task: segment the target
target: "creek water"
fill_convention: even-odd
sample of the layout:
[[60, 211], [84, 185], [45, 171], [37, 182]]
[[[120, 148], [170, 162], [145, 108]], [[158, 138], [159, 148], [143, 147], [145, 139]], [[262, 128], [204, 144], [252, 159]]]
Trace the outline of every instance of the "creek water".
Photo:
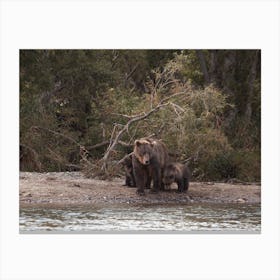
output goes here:
[[261, 227], [261, 209], [260, 204], [198, 204], [193, 203], [184, 205], [158, 205], [148, 206], [144, 205], [130, 206], [132, 205], [77, 207], [51, 208], [35, 207], [37, 208], [25, 208], [20, 210], [19, 225], [20, 233], [34, 233], [38, 232], [57, 233], [61, 232], [66, 233], [76, 233], [107, 232], [114, 233], [129, 232], [133, 233], [150, 232], [172, 232], [176, 233], [191, 232], [245, 232], [260, 233]]

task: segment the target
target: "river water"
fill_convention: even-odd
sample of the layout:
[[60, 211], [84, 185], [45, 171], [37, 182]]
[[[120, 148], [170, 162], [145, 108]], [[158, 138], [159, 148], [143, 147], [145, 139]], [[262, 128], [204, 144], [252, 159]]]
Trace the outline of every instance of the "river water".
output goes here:
[[172, 233], [219, 232], [224, 233], [241, 232], [260, 233], [261, 229], [261, 209], [260, 204], [198, 204], [192, 203], [184, 205], [162, 205], [146, 206], [142, 205], [134, 206], [129, 205], [111, 206], [105, 206], [50, 208], [36, 207], [38, 208], [25, 208], [20, 210], [19, 225], [20, 233], [100, 233], [104, 232], [115, 233], [151, 233], [155, 232]]

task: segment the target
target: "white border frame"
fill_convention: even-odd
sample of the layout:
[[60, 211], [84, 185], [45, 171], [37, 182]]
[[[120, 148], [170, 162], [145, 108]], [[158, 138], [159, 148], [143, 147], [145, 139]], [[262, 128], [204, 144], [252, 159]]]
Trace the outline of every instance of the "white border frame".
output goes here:
[[[278, 0], [211, 1], [108, 1], [49, 1], [3, 0], [1, 4], [1, 98], [0, 102], [1, 140], [0, 160], [1, 164], [0, 221], [0, 279], [7, 279], [254, 279], [280, 279], [279, 265], [280, 261], [279, 246], [279, 187], [279, 127], [279, 49], [279, 4]], [[18, 76], [18, 51], [23, 48], [178, 48], [186, 49], [205, 48], [243, 48], [262, 49], [262, 233], [258, 235], [216, 235], [212, 234], [196, 235], [36, 235], [20, 235], [18, 229], [18, 117], [19, 113], [18, 94], [19, 89]]]

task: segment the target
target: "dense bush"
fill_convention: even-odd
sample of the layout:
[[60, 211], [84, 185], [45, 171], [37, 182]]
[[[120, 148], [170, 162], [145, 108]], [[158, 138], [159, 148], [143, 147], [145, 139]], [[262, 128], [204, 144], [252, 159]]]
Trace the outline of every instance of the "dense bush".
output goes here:
[[[258, 51], [204, 51], [199, 53], [195, 51], [163, 50], [59, 50], [33, 50], [20, 52], [20, 143], [26, 148], [21, 156], [21, 170], [52, 171], [78, 170], [81, 166], [79, 161], [83, 159], [83, 169], [90, 161], [92, 165], [88, 170], [93, 173], [93, 169], [101, 169], [97, 173], [102, 176], [102, 159], [119, 133], [133, 117], [153, 111], [149, 116], [130, 124], [121, 135], [117, 145], [113, 147], [109, 154], [110, 171], [117, 175], [116, 163], [127, 153], [131, 151], [134, 140], [139, 137], [150, 136], [164, 140], [170, 151], [178, 161], [188, 162], [193, 172], [193, 178], [200, 180], [227, 180], [231, 178], [247, 181], [260, 181], [260, 73]], [[201, 68], [200, 59], [204, 57], [209, 72], [206, 80], [204, 72]], [[86, 149], [86, 158], [81, 156], [81, 147]], [[159, 109], [152, 111], [161, 104]], [[35, 160], [36, 164], [28, 163]]]

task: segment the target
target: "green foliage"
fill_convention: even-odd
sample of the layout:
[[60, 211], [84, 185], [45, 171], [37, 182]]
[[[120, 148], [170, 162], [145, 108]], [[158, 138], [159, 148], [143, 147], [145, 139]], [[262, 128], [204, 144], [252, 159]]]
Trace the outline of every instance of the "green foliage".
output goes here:
[[200, 67], [199, 62], [196, 55], [195, 50], [189, 50], [191, 51], [184, 50], [186, 51], [182, 51], [181, 61], [183, 67], [181, 72], [181, 76], [184, 80], [188, 81], [192, 84], [199, 86], [203, 86], [203, 75], [201, 71], [200, 72]]
[[226, 153], [222, 153], [210, 160], [209, 165], [207, 169], [209, 173], [208, 176], [211, 180], [221, 180], [226, 179], [237, 178], [242, 181], [250, 181], [248, 182], [257, 181], [261, 180], [260, 174], [261, 170], [260, 159], [260, 153], [255, 151], [247, 151], [245, 150], [235, 151], [231, 151]]
[[[188, 161], [193, 172], [193, 178], [203, 180], [221, 180], [235, 178], [246, 181], [260, 180], [260, 88], [260, 59], [256, 62], [256, 51], [228, 50], [202, 50], [211, 83], [207, 85], [195, 50], [21, 50], [20, 55], [20, 142], [36, 155], [36, 161], [40, 162], [43, 171], [60, 171], [69, 170], [69, 164], [79, 165], [81, 160], [79, 145], [89, 147], [89, 158], [97, 169], [101, 166], [99, 161], [108, 147], [107, 141], [114, 138], [129, 120], [129, 116], [134, 116], [148, 112], [154, 108], [165, 98], [179, 92], [186, 93], [169, 99], [167, 104], [144, 119], [130, 125], [121, 138], [128, 146], [118, 145], [110, 156], [112, 160], [118, 160], [132, 149], [132, 144], [136, 138], [151, 136], [164, 140], [171, 153], [175, 154], [178, 161]], [[248, 116], [246, 112], [248, 105], [252, 110], [252, 114]], [[29, 164], [20, 168], [31, 170], [33, 166]], [[102, 142], [106, 143], [95, 148], [90, 148]]]
[[216, 156], [209, 160], [207, 168], [208, 175], [207, 177], [211, 180], [220, 180], [233, 178], [237, 178], [238, 176], [237, 170], [238, 168], [232, 157], [233, 157], [233, 153], [231, 152], [227, 152], [225, 153], [220, 153], [216, 155]]
[[237, 167], [237, 175], [236, 177], [244, 181], [260, 181], [261, 179], [261, 156], [260, 151], [254, 151], [242, 150], [234, 153], [233, 157], [233, 161], [234, 163]]

